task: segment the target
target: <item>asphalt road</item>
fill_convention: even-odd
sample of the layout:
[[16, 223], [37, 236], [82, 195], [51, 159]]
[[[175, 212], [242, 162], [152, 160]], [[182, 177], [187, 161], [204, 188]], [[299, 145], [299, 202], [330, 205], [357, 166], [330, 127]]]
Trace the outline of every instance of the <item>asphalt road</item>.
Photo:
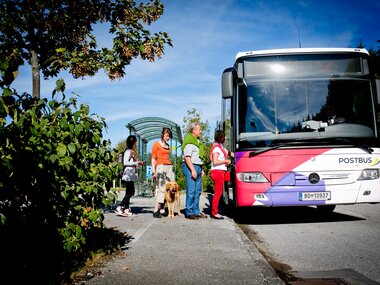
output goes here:
[[343, 279], [350, 284], [380, 284], [380, 205], [361, 204], [355, 205], [337, 206], [333, 214], [327, 217], [321, 217], [315, 208], [264, 208], [256, 209], [244, 213], [239, 222], [249, 231], [255, 234], [257, 240], [264, 251], [275, 260], [290, 267], [290, 271], [297, 277], [324, 277], [329, 276]]

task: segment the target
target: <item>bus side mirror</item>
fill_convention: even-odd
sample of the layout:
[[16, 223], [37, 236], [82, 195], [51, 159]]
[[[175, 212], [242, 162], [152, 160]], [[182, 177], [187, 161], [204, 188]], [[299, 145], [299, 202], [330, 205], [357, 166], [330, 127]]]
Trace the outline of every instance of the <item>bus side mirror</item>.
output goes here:
[[226, 99], [228, 98], [232, 98], [233, 96], [233, 68], [228, 68], [226, 69], [225, 69], [222, 75], [222, 98]]

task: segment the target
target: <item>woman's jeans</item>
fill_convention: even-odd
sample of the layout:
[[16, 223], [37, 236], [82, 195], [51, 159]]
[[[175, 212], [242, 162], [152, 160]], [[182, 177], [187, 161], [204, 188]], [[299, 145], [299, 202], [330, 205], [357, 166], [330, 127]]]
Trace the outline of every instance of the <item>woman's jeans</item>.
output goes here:
[[197, 178], [195, 179], [192, 178], [191, 172], [186, 163], [183, 163], [182, 168], [183, 173], [186, 179], [186, 208], [185, 215], [188, 216], [195, 215], [199, 215], [200, 213], [199, 205], [199, 201], [202, 189], [202, 167], [199, 165], [194, 165], [194, 168], [197, 174]]

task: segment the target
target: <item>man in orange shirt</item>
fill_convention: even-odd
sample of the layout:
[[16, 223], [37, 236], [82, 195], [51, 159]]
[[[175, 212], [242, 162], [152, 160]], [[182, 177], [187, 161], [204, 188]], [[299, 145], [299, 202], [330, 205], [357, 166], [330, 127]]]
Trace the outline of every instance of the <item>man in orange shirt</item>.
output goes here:
[[164, 211], [164, 204], [165, 186], [168, 181], [174, 181], [174, 174], [172, 165], [170, 159], [170, 147], [168, 142], [172, 137], [172, 131], [168, 128], [163, 128], [161, 135], [161, 140], [153, 144], [152, 149], [152, 158], [151, 162], [153, 179], [155, 177], [157, 181], [156, 194], [156, 200], [155, 207], [153, 215], [156, 218], [161, 218]]

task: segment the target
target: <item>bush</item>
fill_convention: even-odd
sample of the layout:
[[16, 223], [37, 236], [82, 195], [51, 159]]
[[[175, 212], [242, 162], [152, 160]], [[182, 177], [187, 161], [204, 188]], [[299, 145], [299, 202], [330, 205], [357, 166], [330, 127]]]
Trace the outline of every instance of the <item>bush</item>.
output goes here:
[[[64, 94], [65, 84], [59, 79], [52, 100], [34, 98], [27, 94], [19, 95], [14, 91], [4, 87], [0, 100], [0, 220], [2, 261], [8, 260], [0, 270], [2, 277], [17, 269], [17, 275], [12, 276], [12, 281], [23, 276], [30, 282], [39, 280], [38, 284], [43, 284], [42, 280], [65, 278], [69, 274], [75, 258], [77, 265], [88, 256], [89, 242], [94, 239], [93, 235], [103, 228], [103, 208], [116, 202], [116, 195], [110, 187], [112, 180], [116, 178], [121, 167], [113, 159], [114, 154], [109, 141], [103, 140], [102, 131], [106, 126], [104, 119], [90, 114], [89, 106], [81, 104], [78, 109], [76, 96], [66, 99]], [[37, 264], [36, 257], [46, 259], [47, 263]], [[58, 95], [62, 96], [62, 100], [57, 100]], [[62, 270], [69, 270], [64, 275]]]

